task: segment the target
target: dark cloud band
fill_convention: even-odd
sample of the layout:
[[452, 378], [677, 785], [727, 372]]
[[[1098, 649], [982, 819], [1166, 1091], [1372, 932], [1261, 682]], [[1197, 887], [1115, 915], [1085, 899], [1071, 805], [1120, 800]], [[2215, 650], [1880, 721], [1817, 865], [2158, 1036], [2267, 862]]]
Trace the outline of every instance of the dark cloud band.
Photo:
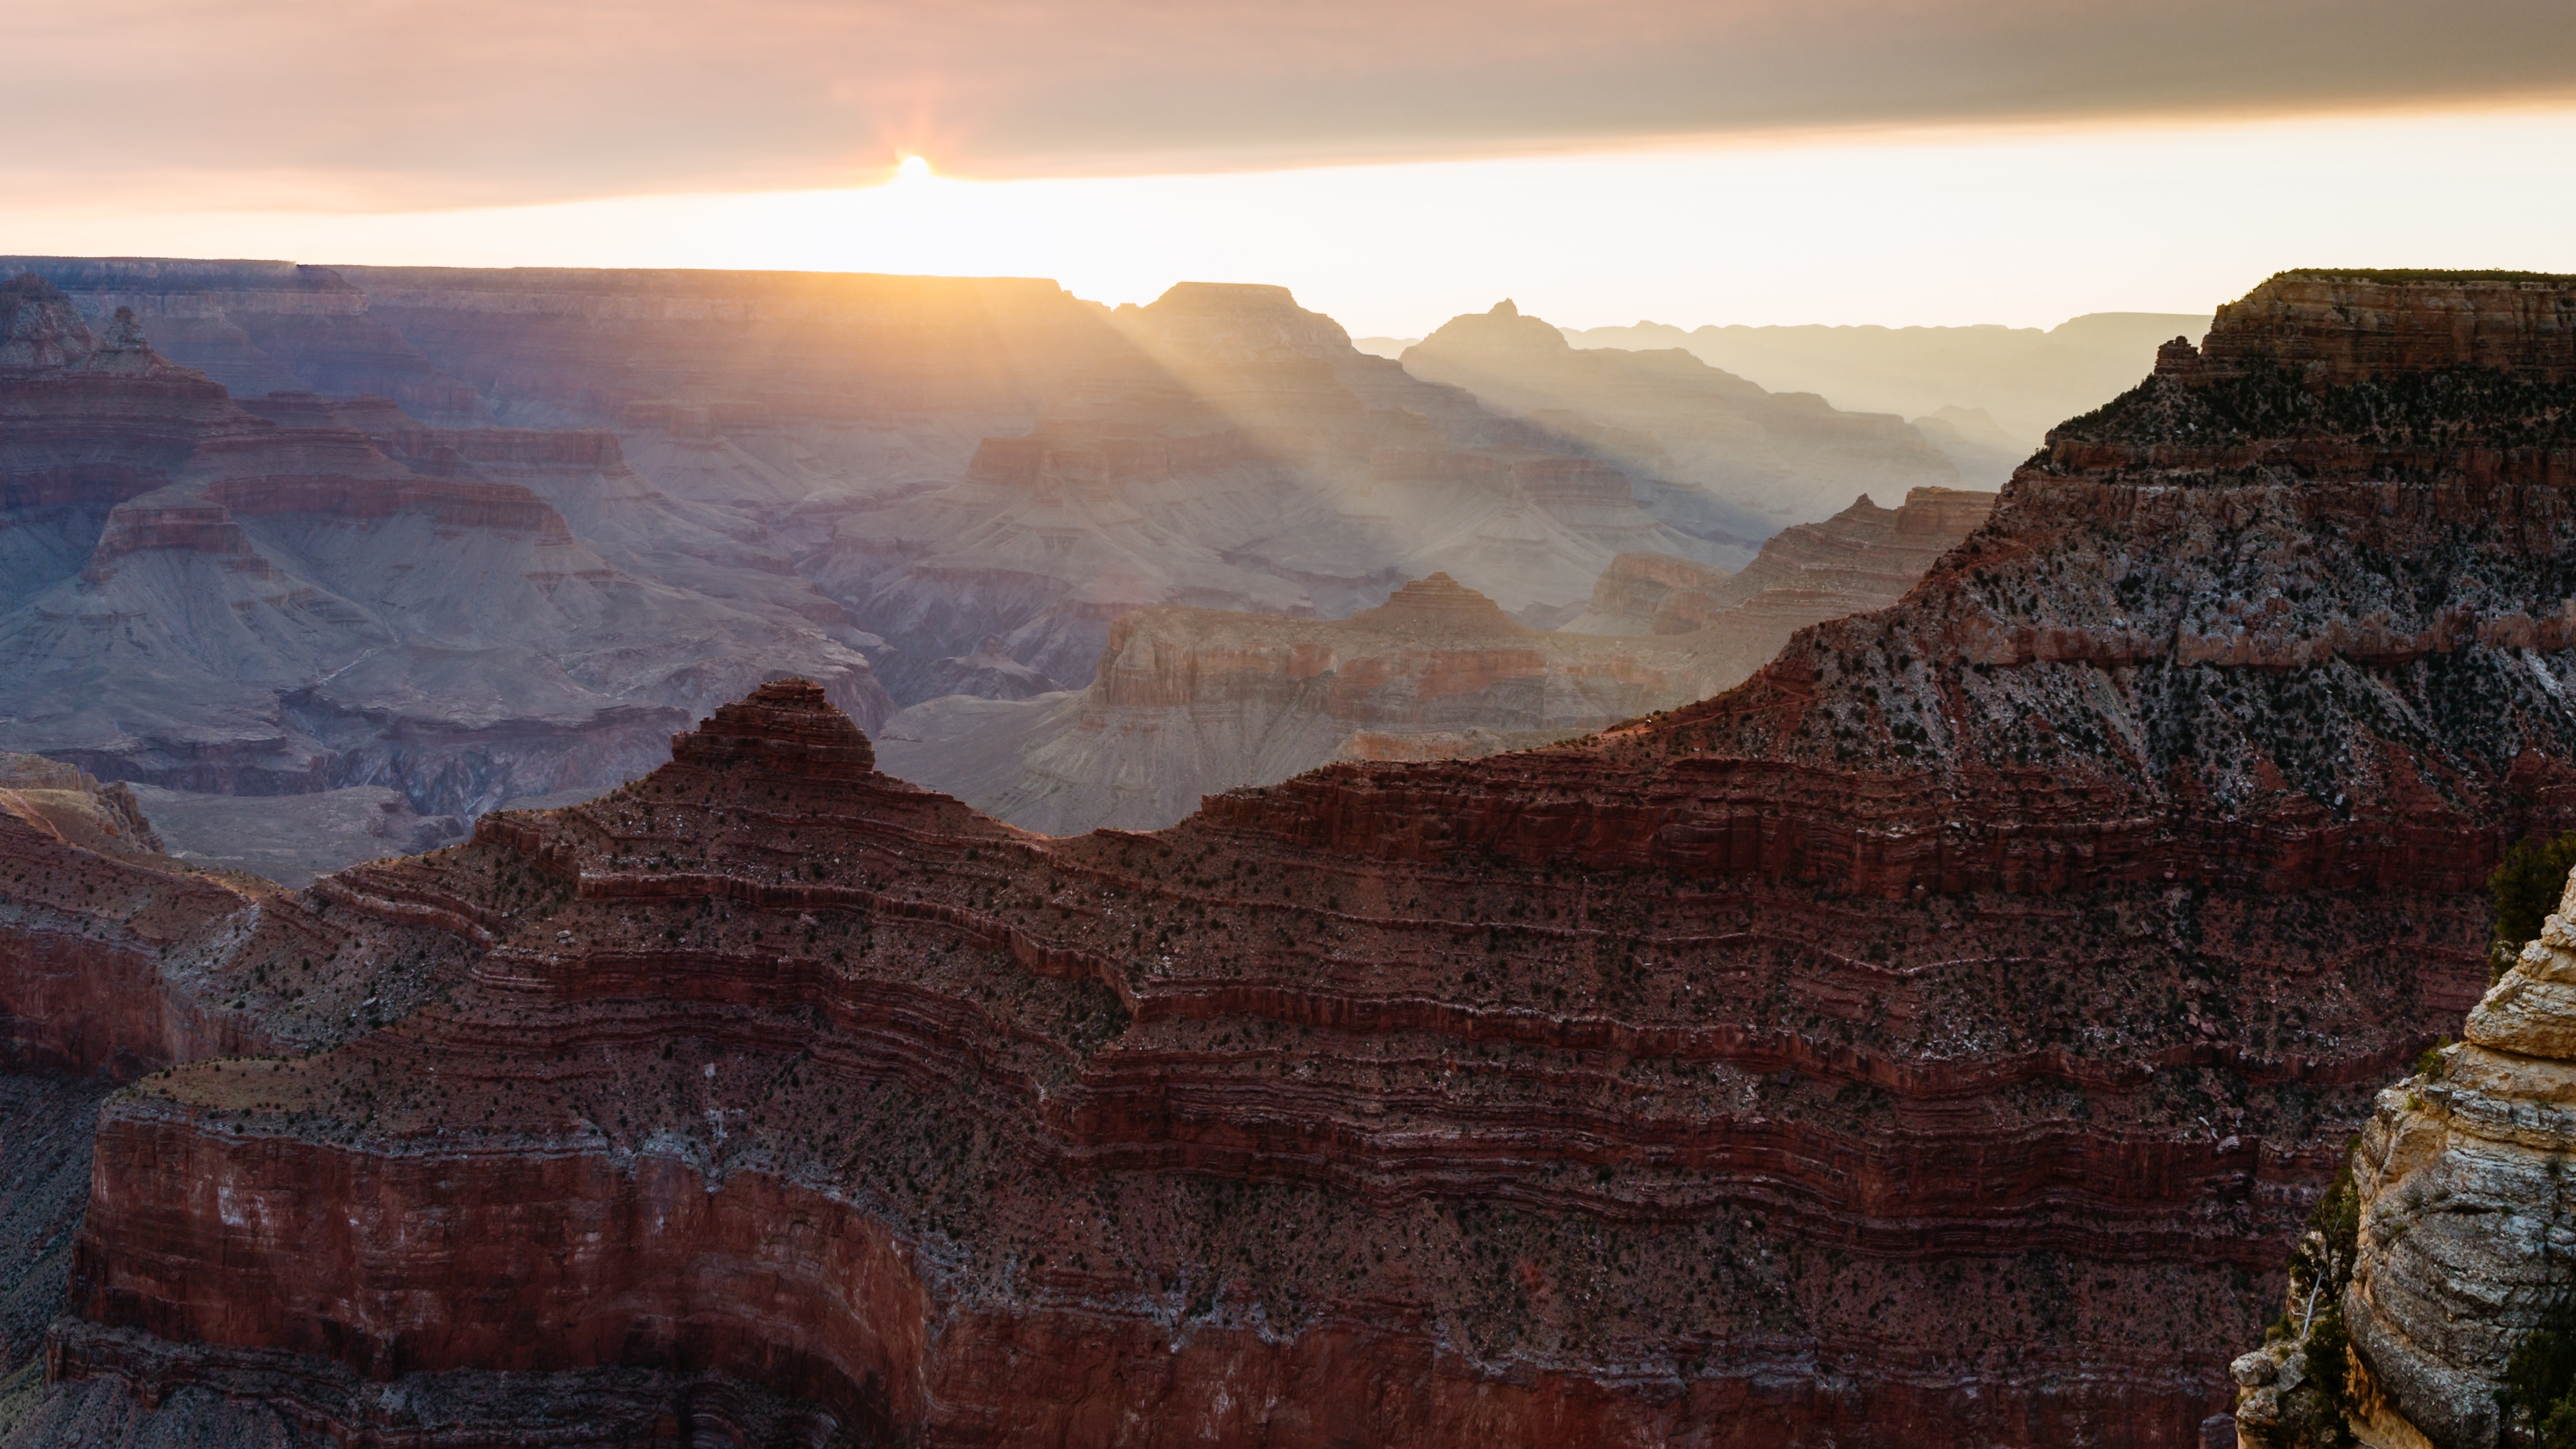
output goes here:
[[98, 178], [120, 173], [261, 171], [339, 177], [392, 205], [518, 200], [619, 191], [844, 183], [910, 149], [986, 175], [1090, 174], [1511, 152], [1654, 137], [1861, 124], [2264, 113], [2451, 103], [2575, 90], [2576, 6], [2555, 0], [1993, 0], [1735, 0], [1731, 3], [1228, 3], [748, 0], [744, 3], [329, 3], [215, 6], [192, 0], [33, 0], [13, 18], [12, 170]]

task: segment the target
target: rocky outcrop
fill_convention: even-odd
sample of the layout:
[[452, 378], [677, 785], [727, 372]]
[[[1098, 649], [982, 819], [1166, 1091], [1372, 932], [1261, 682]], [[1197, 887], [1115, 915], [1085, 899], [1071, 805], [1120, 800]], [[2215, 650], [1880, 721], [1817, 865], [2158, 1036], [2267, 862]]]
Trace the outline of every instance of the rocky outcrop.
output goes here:
[[1017, 701], [949, 698], [917, 705], [890, 722], [882, 742], [888, 772], [949, 792], [1012, 824], [1057, 835], [1099, 827], [1158, 829], [1187, 816], [1207, 794], [1284, 779], [1334, 759], [1460, 759], [1544, 744], [1699, 698], [1736, 681], [1699, 641], [1615, 640], [1544, 632], [1519, 623], [1481, 594], [1437, 573], [1406, 585], [1381, 606], [1332, 622], [1202, 609], [1152, 608], [1116, 620], [1093, 681], [1086, 689]]
[[1487, 313], [1458, 316], [1403, 353], [1402, 365], [1415, 377], [1464, 389], [1497, 410], [1521, 417], [1661, 485], [1675, 507], [1693, 506], [1708, 527], [1756, 538], [1776, 525], [1818, 519], [1856, 487], [1897, 492], [1916, 487], [1956, 487], [1961, 479], [1948, 457], [1900, 417], [1839, 412], [1812, 394], [1774, 394], [1678, 349], [1634, 352], [1605, 347], [1576, 350], [1560, 330], [1505, 303]]
[[809, 681], [794, 679], [763, 685], [743, 700], [722, 706], [695, 731], [672, 738], [673, 760], [713, 772], [745, 768], [816, 781], [866, 781], [874, 772], [875, 759], [868, 739], [848, 717], [831, 704], [827, 691]]
[[74, 766], [27, 754], [0, 753], [0, 809], [68, 844], [113, 854], [160, 853], [164, 847], [129, 786], [119, 783], [105, 785]]
[[1681, 560], [1648, 554], [1625, 555], [1604, 574], [1586, 611], [1562, 626], [1569, 633], [1682, 635], [1714, 630], [1710, 642], [1731, 636], [1738, 653], [1749, 657], [1734, 677], [1739, 679], [1763, 662], [1801, 626], [1894, 605], [1947, 552], [1985, 521], [1996, 495], [1942, 488], [1913, 490], [1895, 510], [1879, 508], [1865, 495], [1825, 522], [1789, 528], [1768, 541], [1752, 563], [1732, 574], [1714, 573]]
[[2280, 273], [2236, 303], [2221, 307], [2200, 350], [2199, 377], [2236, 379], [2269, 369], [2292, 372], [2310, 386], [2328, 386], [2457, 369], [2491, 370], [2542, 385], [2576, 382], [2576, 306], [2563, 277], [2533, 273], [2426, 272], [2320, 269]]
[[[1729, 571], [1667, 555], [1642, 551], [1619, 555], [1597, 581], [1586, 609], [1561, 626], [1566, 632], [1624, 637], [1654, 633], [1659, 614], [1665, 604], [1683, 596], [1701, 596], [1730, 577]], [[1662, 632], [1687, 632], [1681, 626]]]
[[[2556, 912], [2467, 1016], [2463, 1041], [2426, 1056], [2415, 1075], [2382, 1090], [2350, 1158], [2352, 1209], [2337, 1336], [2321, 1342], [2308, 1328], [2320, 1318], [2314, 1301], [2291, 1303], [2276, 1337], [2239, 1360], [2236, 1418], [2248, 1449], [2320, 1444], [2345, 1422], [2375, 1443], [2471, 1449], [2517, 1440], [2536, 1426], [2512, 1412], [2508, 1361], [2535, 1333], [2562, 1332], [2576, 1282], [2567, 1265], [2576, 1237], [2563, 1180], [2565, 1155], [2576, 1141], [2566, 1110], [2576, 1067], [2576, 880]], [[2342, 1390], [2327, 1402], [2313, 1388], [2322, 1363]]]

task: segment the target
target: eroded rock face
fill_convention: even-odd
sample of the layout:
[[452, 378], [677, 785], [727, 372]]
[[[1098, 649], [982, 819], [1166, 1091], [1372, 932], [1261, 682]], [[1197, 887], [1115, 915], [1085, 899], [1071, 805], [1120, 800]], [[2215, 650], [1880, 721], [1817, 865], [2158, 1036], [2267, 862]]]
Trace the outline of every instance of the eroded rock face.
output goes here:
[[1893, 605], [1904, 596], [1936, 561], [1984, 522], [1995, 502], [1994, 494], [1947, 488], [1917, 488], [1894, 510], [1878, 508], [1866, 495], [1829, 520], [1786, 529], [1766, 542], [1753, 562], [1732, 575], [1706, 570], [1679, 559], [1649, 554], [1624, 555], [1601, 577], [1588, 610], [1562, 627], [1569, 633], [1685, 635], [1703, 631], [1711, 644], [1723, 641], [1744, 660], [1732, 684], [1766, 661], [1801, 627]]
[[[2346, 1415], [2372, 1442], [2477, 1449], [2503, 1442], [2499, 1402], [2507, 1359], [2533, 1330], [2554, 1326], [2570, 1293], [2567, 1265], [2576, 1245], [2565, 1167], [2576, 1130], [2576, 926], [2576, 880], [2557, 912], [2467, 1016], [2463, 1043], [2446, 1048], [2425, 1070], [2382, 1090], [2350, 1160], [2359, 1219], [2352, 1275], [2340, 1303], [2352, 1350]], [[2294, 1387], [2261, 1370], [2282, 1357], [2286, 1342], [2247, 1356], [2238, 1418], [2249, 1446], [2303, 1446], [2317, 1438], [2306, 1418], [2284, 1411]]]
[[1012, 703], [966, 699], [931, 700], [895, 718], [883, 743], [888, 772], [951, 792], [1010, 823], [1058, 835], [1103, 826], [1150, 830], [1178, 822], [1210, 794], [1280, 780], [1335, 759], [1461, 759], [1544, 744], [1704, 697], [1749, 673], [1701, 640], [1605, 639], [1546, 632], [1518, 623], [1484, 596], [1438, 573], [1404, 585], [1384, 605], [1332, 622], [1202, 609], [1147, 609], [1115, 621], [1094, 680], [1086, 689]]
[[[488, 815], [466, 847], [338, 875], [260, 918], [357, 942], [337, 963], [433, 963], [369, 1031], [346, 1000], [295, 1018], [304, 952], [221, 955], [228, 1001], [319, 1054], [183, 1067], [109, 1102], [53, 1402], [101, 1414], [244, 1383], [297, 1423], [330, 1423], [355, 1384], [444, 1392], [494, 1370], [537, 1392], [601, 1370], [755, 1386], [859, 1441], [2190, 1445], [2234, 1397], [2229, 1356], [2273, 1311], [2286, 1244], [2384, 1081], [2480, 997], [2485, 873], [2506, 840], [2576, 824], [2576, 661], [2561, 634], [2576, 540], [2561, 385], [2459, 370], [2322, 386], [2261, 367], [2238, 379], [2165, 374], [2066, 428], [1898, 607], [1807, 629], [1744, 687], [1580, 742], [1474, 761], [1333, 764], [1273, 788], [1230, 792], [1170, 831], [1033, 838], [897, 781], [767, 769], [765, 740], [840, 749], [804, 694], [750, 710], [631, 789], [557, 813]], [[425, 1435], [374, 1394], [378, 1443]]]
[[121, 782], [104, 785], [76, 767], [33, 755], [0, 753], [0, 807], [31, 826], [51, 833], [67, 843], [111, 854], [160, 853], [164, 847], [129, 786]]
[[2563, 277], [2534, 273], [2400, 272], [2309, 270], [2282, 273], [2218, 312], [2201, 350], [2200, 374], [2211, 378], [2243, 376], [2259, 366], [2292, 370], [2311, 384], [2351, 383], [2459, 368], [2491, 370], [2538, 384], [2576, 382], [2576, 310]]
[[[1468, 1433], [1512, 1443], [2009, 1439], [2133, 1442], [2179, 1387], [2153, 1357], [2094, 1367], [1998, 1355], [1971, 1385], [1935, 1367], [2031, 1312], [2134, 1337], [2138, 1306], [2101, 1298], [2099, 1256], [2171, 1239], [2119, 1183], [2232, 1169], [2144, 1141], [2050, 1168], [2067, 1146], [1979, 1121], [1968, 1157], [1909, 1066], [1834, 1065], [1785, 1017], [1752, 1016], [1769, 976], [1717, 966], [1707, 925], [1790, 897], [1759, 883], [1667, 895], [1489, 869], [1369, 871], [1209, 829], [1038, 842], [900, 783], [764, 765], [838, 733], [791, 687], [675, 743], [673, 764], [618, 796], [546, 816], [487, 816], [473, 845], [397, 865], [360, 867], [289, 903], [397, 960], [426, 929], [475, 960], [445, 1001], [315, 1057], [205, 1063], [156, 1077], [109, 1105], [45, 1424], [198, 1423], [211, 1391], [255, 1397], [289, 1424], [423, 1443], [431, 1408], [466, 1411], [441, 1443], [534, 1432], [572, 1390], [634, 1434], [708, 1382], [792, 1397], [819, 1438], [1451, 1443]], [[252, 1014], [302, 985], [291, 961], [242, 950], [225, 966]], [[2211, 1311], [2226, 1269], [2158, 1273], [2163, 1321]], [[2015, 1249], [1954, 1276], [1906, 1245], [1994, 1232]], [[1919, 939], [1944, 949], [1959, 923], [1937, 905]], [[1916, 1366], [1903, 1376], [1852, 1373], [1884, 1355]], [[2042, 1243], [2090, 1243], [2082, 1271]], [[517, 1391], [472, 1393], [496, 1369]]]
[[[612, 437], [442, 432], [404, 418], [388, 404], [338, 406], [304, 393], [237, 407], [215, 383], [156, 356], [131, 311], [119, 309], [103, 338], [82, 321], [71, 297], [31, 275], [10, 286], [0, 368], [0, 689], [11, 702], [0, 743], [74, 762], [95, 774], [205, 792], [259, 795], [369, 784], [399, 788], [423, 814], [469, 813], [505, 798], [587, 783], [603, 787], [652, 762], [672, 727], [759, 680], [795, 669], [827, 681], [841, 704], [873, 721], [892, 711], [862, 654], [833, 634], [837, 607], [706, 565], [677, 570], [695, 589], [629, 573], [594, 551], [531, 481], [563, 488], [594, 521], [620, 509], [597, 498], [625, 473]], [[605, 527], [624, 558], [653, 566], [652, 546]], [[657, 528], [662, 548], [686, 544], [685, 528]], [[776, 583], [784, 567], [772, 559], [752, 577]]]
[[[45, 1385], [47, 1328], [66, 1307], [75, 1239], [90, 1192], [97, 1107], [113, 1086], [184, 1061], [319, 1049], [379, 1025], [453, 985], [467, 955], [444, 933], [423, 934], [402, 905], [353, 892], [283, 897], [263, 880], [201, 871], [163, 855], [126, 786], [100, 784], [68, 766], [26, 755], [0, 755], [0, 1015], [0, 1438], [14, 1446], [114, 1442], [157, 1411], [138, 1409], [120, 1383], [48, 1397]], [[282, 1443], [274, 1410], [200, 1396], [160, 1422]]]

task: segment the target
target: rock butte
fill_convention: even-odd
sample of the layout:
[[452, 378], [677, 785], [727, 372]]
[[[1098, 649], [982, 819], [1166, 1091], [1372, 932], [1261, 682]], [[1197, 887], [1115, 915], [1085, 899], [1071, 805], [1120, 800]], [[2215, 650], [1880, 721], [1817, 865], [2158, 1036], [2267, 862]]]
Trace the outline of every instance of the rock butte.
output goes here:
[[1620, 635], [1692, 635], [1733, 655], [1731, 685], [1768, 661], [1798, 628], [1895, 604], [1940, 557], [1986, 520], [1997, 495], [1951, 488], [1916, 488], [1894, 510], [1878, 508], [1866, 495], [1826, 521], [1789, 527], [1770, 539], [1748, 567], [1730, 576], [1671, 556], [1642, 553], [1622, 554], [1597, 582], [1588, 609], [1563, 627], [1569, 631]]
[[[2069, 424], [1897, 608], [1809, 628], [1738, 690], [1572, 744], [1473, 761], [1335, 764], [1273, 788], [1228, 793], [1169, 831], [1034, 838], [862, 767], [861, 735], [807, 684], [768, 684], [642, 781], [587, 806], [484, 818], [471, 843], [263, 898], [0, 825], [10, 906], [0, 988], [18, 1052], [125, 1074], [209, 1053], [111, 1097], [34, 1435], [240, 1434], [442, 1444], [731, 1436], [768, 1442], [2193, 1445], [2232, 1400], [2226, 1356], [2276, 1304], [2286, 1243], [2382, 1082], [2484, 990], [2482, 877], [2507, 840], [2575, 824], [2569, 396], [2511, 351], [2338, 382], [2247, 348], [2229, 377], [2194, 376], [2180, 355], [2128, 396]], [[2452, 281], [2351, 318], [2403, 332], [2460, 305], [2527, 313], [2527, 283]]]

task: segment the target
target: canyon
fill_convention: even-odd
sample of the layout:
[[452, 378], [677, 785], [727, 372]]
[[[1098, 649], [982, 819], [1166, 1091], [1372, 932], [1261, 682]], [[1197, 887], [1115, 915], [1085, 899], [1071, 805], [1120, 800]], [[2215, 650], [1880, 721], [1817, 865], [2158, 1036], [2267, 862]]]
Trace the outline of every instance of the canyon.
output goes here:
[[[13, 308], [0, 437], [0, 636], [6, 639], [0, 743], [173, 793], [164, 803], [212, 819], [194, 797], [266, 798], [393, 790], [393, 835], [343, 828], [383, 800], [343, 794], [240, 817], [263, 839], [291, 820], [313, 840], [223, 858], [303, 877], [508, 801], [605, 788], [650, 765], [668, 732], [765, 676], [816, 677], [869, 728], [905, 705], [961, 693], [1006, 700], [1085, 687], [1120, 615], [1175, 605], [1333, 620], [1379, 604], [1403, 581], [1443, 571], [1539, 628], [1577, 612], [1613, 558], [1643, 549], [1728, 568], [1746, 563], [1779, 520], [1731, 498], [1730, 451], [1772, 447], [1751, 435], [1699, 445], [1700, 474], [1665, 477], [1604, 439], [1565, 435], [1355, 351], [1339, 327], [1274, 287], [1183, 284], [1147, 307], [1102, 308], [1045, 281], [577, 269], [327, 268], [284, 263], [30, 257], [0, 263], [48, 296]], [[1798, 426], [1846, 435], [1830, 464], [1874, 477], [1940, 462], [1912, 432], [1807, 406]], [[1668, 399], [1657, 416], [1675, 428], [1709, 395]]]
[[[1083, 685], [1116, 614], [1156, 604], [1215, 606], [1338, 617], [1382, 601], [1402, 581], [1443, 570], [1533, 623], [1577, 606], [1615, 553], [1638, 546], [1739, 566], [1782, 520], [1727, 493], [1725, 476], [1764, 477], [1775, 445], [1754, 434], [1696, 444], [1709, 482], [1623, 467], [1615, 448], [1498, 413], [1354, 348], [1340, 328], [1275, 287], [1182, 284], [1150, 306], [1099, 307], [1046, 282], [775, 273], [354, 267], [29, 257], [0, 260], [63, 287], [94, 326], [127, 307], [167, 354], [246, 398], [280, 391], [388, 399], [420, 428], [610, 433], [633, 480], [524, 481], [567, 516], [577, 537], [632, 572], [729, 597], [767, 577], [768, 601], [855, 623], [880, 680], [902, 704], [942, 693], [986, 640], [1057, 688]], [[1808, 407], [1798, 428], [1850, 434], [1833, 461], [1863, 483], [1942, 462], [1911, 429]], [[1687, 431], [1687, 408], [1668, 401], [1661, 417]]]
[[1211, 793], [1276, 782], [1336, 759], [1465, 758], [1553, 742], [1710, 696], [1749, 677], [1803, 626], [1892, 604], [1986, 516], [1995, 495], [1918, 487], [1893, 511], [1861, 499], [1829, 521], [1781, 530], [1736, 574], [1670, 554], [1620, 553], [1598, 579], [1586, 612], [1550, 633], [1527, 627], [1442, 573], [1408, 584], [1380, 607], [1332, 623], [1205, 609], [1149, 608], [1116, 620], [1092, 683], [1083, 690], [1010, 698], [935, 697], [889, 720], [876, 743], [891, 772], [952, 794], [1008, 823], [1056, 835], [1105, 826], [1152, 830], [1178, 822]]
[[1169, 829], [1037, 837], [885, 774], [863, 731], [818, 682], [771, 681], [708, 715], [651, 774], [584, 805], [483, 815], [468, 842], [283, 891], [0, 821], [0, 1000], [11, 1063], [128, 1082], [96, 1107], [95, 1167], [20, 1445], [261, 1436], [266, 1442], [1493, 1443], [2200, 1445], [2236, 1401], [2229, 1358], [2284, 1298], [2280, 1263], [2386, 1082], [2486, 991], [2484, 875], [2510, 840], [2576, 825], [2576, 558], [2573, 278], [2314, 272], [2266, 281], [2110, 404], [2070, 420], [1895, 606], [1805, 627], [1737, 689], [1553, 746], [1467, 760], [1352, 760], [1218, 796]]
[[1339, 758], [1459, 758], [1548, 743], [1708, 695], [1742, 677], [1721, 674], [1701, 641], [1607, 639], [1536, 629], [1509, 618], [1494, 601], [1436, 572], [1402, 587], [1384, 604], [1335, 622], [1174, 607], [1141, 610], [1115, 620], [1093, 681], [1086, 689], [1008, 701], [958, 695], [924, 702], [893, 718], [875, 740], [889, 773], [945, 791], [1008, 823], [1052, 835], [1099, 828], [1156, 829], [1181, 821], [1207, 796], [1240, 786], [1269, 784]]
[[749, 588], [707, 594], [627, 573], [574, 536], [563, 513], [527, 485], [480, 472], [469, 451], [522, 476], [556, 462], [576, 480], [622, 475], [610, 438], [524, 438], [476, 433], [461, 451], [435, 430], [389, 428], [391, 407], [340, 409], [305, 392], [235, 403], [219, 384], [159, 357], [129, 309], [94, 334], [60, 290], [27, 273], [0, 292], [0, 700], [0, 746], [60, 759], [105, 777], [229, 795], [279, 795], [350, 786], [392, 787], [425, 815], [470, 814], [505, 798], [593, 780], [605, 787], [651, 761], [670, 728], [772, 674], [796, 672], [828, 681], [842, 703], [872, 721], [892, 711], [857, 644], [865, 638]]

